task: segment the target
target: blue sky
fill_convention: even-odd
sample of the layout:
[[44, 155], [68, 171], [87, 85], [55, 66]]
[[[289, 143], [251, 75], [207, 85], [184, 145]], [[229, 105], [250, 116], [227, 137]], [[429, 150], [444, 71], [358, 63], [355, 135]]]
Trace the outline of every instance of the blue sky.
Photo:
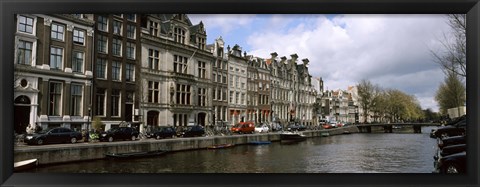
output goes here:
[[207, 31], [207, 43], [210, 44], [221, 35], [226, 44], [232, 46], [238, 44], [249, 54], [265, 58], [272, 52], [276, 52], [281, 56], [289, 57], [296, 52], [300, 59], [306, 58], [310, 60], [309, 69], [312, 76], [323, 78], [325, 86], [330, 90], [343, 89], [356, 84], [362, 79], [367, 79], [384, 88], [395, 88], [416, 96], [423, 108], [430, 108], [438, 112], [438, 107], [434, 99], [434, 95], [444, 76], [439, 66], [433, 62], [430, 51], [441, 51], [439, 40], [444, 34], [449, 36], [450, 32], [445, 15], [313, 15], [309, 14], [299, 15], [217, 15], [190, 14], [189, 17], [194, 24], [203, 22]]

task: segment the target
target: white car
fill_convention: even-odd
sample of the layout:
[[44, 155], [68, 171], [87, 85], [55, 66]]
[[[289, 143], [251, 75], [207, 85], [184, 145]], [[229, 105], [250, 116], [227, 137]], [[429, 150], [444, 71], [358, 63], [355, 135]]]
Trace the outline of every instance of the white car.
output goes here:
[[255, 128], [255, 132], [263, 133], [264, 132], [269, 132], [269, 128], [268, 125], [264, 124], [263, 124], [259, 126], [256, 126]]

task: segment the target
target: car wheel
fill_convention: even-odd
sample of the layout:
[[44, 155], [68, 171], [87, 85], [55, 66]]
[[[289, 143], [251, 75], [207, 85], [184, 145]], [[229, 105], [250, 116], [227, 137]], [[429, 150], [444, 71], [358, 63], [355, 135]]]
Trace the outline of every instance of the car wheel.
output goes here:
[[175, 138], [175, 135], [172, 135], [171, 138]]
[[451, 163], [447, 165], [445, 171], [445, 173], [459, 173], [459, 169], [457, 165], [458, 164]]
[[72, 137], [70, 141], [72, 144], [76, 143], [77, 141], [78, 140], [74, 137]]
[[109, 142], [113, 142], [114, 138], [113, 140], [113, 137], [109, 137], [108, 140]]
[[43, 145], [44, 141], [42, 139], [38, 139], [36, 143], [38, 144], [36, 145]]
[[133, 135], [132, 134], [131, 140], [134, 141], [136, 140], [136, 137]]
[[157, 135], [156, 138], [157, 140], [161, 138], [160, 135]]

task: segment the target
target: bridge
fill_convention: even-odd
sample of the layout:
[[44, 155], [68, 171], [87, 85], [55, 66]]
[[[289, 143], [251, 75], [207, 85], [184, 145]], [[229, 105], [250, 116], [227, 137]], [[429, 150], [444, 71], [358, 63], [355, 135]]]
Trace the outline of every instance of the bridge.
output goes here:
[[375, 123], [373, 124], [360, 124], [355, 126], [359, 129], [360, 134], [361, 133], [371, 133], [372, 131], [372, 127], [383, 127], [384, 132], [387, 133], [392, 133], [394, 128], [411, 127], [413, 127], [414, 133], [421, 133], [421, 127], [426, 126], [441, 126], [441, 124], [437, 123]]

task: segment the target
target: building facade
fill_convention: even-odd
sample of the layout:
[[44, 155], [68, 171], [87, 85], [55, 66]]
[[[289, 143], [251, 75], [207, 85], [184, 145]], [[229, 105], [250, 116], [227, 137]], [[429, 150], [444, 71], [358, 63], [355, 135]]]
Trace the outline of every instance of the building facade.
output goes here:
[[149, 126], [186, 126], [190, 124], [206, 125], [211, 124], [213, 119], [212, 112], [212, 98], [208, 96], [212, 94], [212, 65], [216, 59], [206, 47], [206, 32], [202, 22], [194, 26], [186, 14], [150, 14], [142, 16], [141, 49], [142, 64], [141, 67], [141, 115], [144, 116], [143, 123]]
[[231, 49], [228, 45], [227, 49], [228, 53], [228, 68], [229, 84], [228, 82], [229, 92], [229, 107], [228, 120], [232, 126], [242, 121], [246, 121], [247, 115], [247, 105], [246, 101], [247, 93], [247, 69], [248, 67], [247, 60], [242, 54], [242, 50], [240, 46], [236, 45]]
[[111, 14], [109, 15], [94, 15], [95, 25], [95, 43], [93, 60], [95, 61], [94, 67], [93, 94], [93, 102], [91, 106], [93, 111], [92, 115], [100, 120], [103, 125], [102, 129], [106, 130], [110, 128], [119, 126], [121, 122], [127, 122], [139, 129], [139, 96], [142, 94], [138, 92], [140, 61], [140, 17], [136, 14]]
[[90, 93], [92, 88], [92, 69], [91, 62], [93, 43], [93, 28], [94, 24], [92, 15], [74, 14], [43, 15], [39, 14], [18, 14], [15, 18], [17, 28], [15, 35], [15, 54], [14, 61], [15, 65], [14, 100], [14, 125], [15, 133], [24, 133], [28, 124], [41, 126], [43, 129], [55, 127], [67, 127], [78, 131], [88, 128], [89, 116]]
[[228, 95], [227, 97], [228, 89], [228, 83], [227, 79], [228, 75], [228, 59], [225, 53], [225, 43], [221, 37], [217, 38], [214, 44], [210, 46], [211, 52], [215, 58], [215, 62], [213, 63], [212, 72], [213, 72], [212, 77], [212, 92], [211, 97], [212, 95], [213, 115], [213, 120], [217, 126], [226, 123], [228, 124], [228, 120], [227, 116], [229, 111], [228, 108]]

